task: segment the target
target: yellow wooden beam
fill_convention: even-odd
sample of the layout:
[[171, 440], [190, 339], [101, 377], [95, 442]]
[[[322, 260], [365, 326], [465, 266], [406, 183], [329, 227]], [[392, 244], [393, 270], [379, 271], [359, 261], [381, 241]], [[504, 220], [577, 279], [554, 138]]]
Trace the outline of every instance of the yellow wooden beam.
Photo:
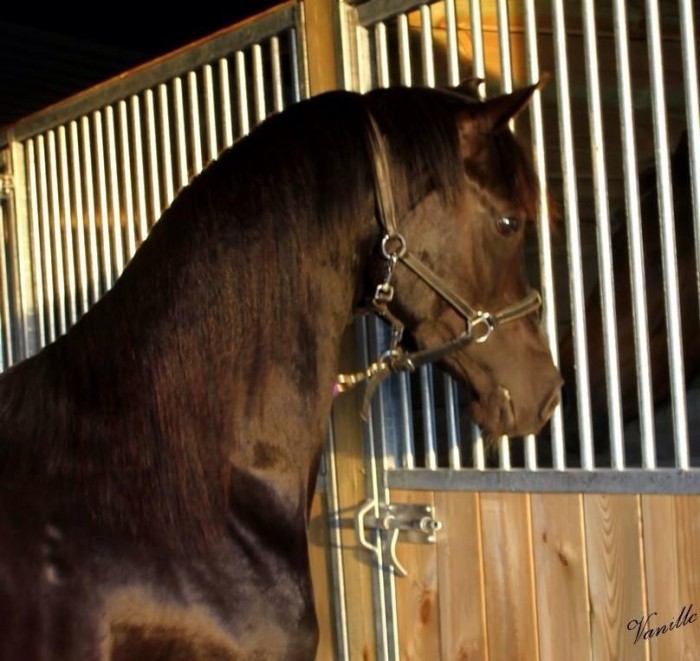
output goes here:
[[335, 17], [336, 5], [336, 0], [305, 0], [303, 4], [304, 8], [306, 41], [308, 57], [308, 67], [310, 94], [314, 95], [338, 88], [338, 69], [339, 55], [336, 51]]

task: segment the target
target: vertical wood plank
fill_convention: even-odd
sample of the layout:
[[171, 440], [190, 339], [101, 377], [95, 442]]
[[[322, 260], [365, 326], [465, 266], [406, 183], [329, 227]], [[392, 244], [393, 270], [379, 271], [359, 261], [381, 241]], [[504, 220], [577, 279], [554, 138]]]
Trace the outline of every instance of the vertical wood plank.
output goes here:
[[[644, 544], [647, 581], [648, 607], [644, 614], [635, 615], [630, 636], [633, 640], [637, 638], [636, 646], [648, 646], [652, 661], [664, 661], [668, 659], [688, 660], [697, 658], [700, 650], [700, 619], [691, 618], [693, 613], [700, 613], [700, 515], [700, 496], [677, 496], [643, 495], [642, 502]], [[675, 626], [661, 635], [644, 639], [644, 631], [664, 626], [668, 627], [672, 622]], [[686, 624], [676, 628], [680, 614]], [[638, 623], [642, 617], [648, 617], [648, 622], [642, 621], [642, 627]]]
[[333, 612], [330, 600], [330, 590], [328, 576], [328, 561], [327, 554], [329, 546], [328, 517], [324, 494], [317, 491], [314, 495], [311, 508], [308, 535], [309, 558], [314, 596], [314, 601], [319, 629], [319, 642], [316, 659], [322, 661], [333, 658], [333, 641], [332, 624]]
[[486, 621], [479, 495], [474, 493], [454, 492], [436, 492], [435, 497], [436, 517], [444, 526], [437, 536], [438, 590], [442, 659], [453, 661], [485, 661], [489, 658], [486, 630]]
[[[399, 560], [408, 572], [407, 577], [396, 577], [396, 599], [400, 660], [405, 661], [420, 661], [443, 658], [440, 651], [440, 616], [437, 597], [438, 585], [437, 554], [435, 544], [406, 543], [402, 544], [399, 537], [397, 552]], [[391, 494], [392, 502], [419, 503], [433, 505], [433, 493], [424, 491], [416, 492], [396, 491]]]
[[536, 660], [538, 656], [538, 636], [532, 548], [529, 494], [488, 493], [481, 495], [481, 516], [484, 562], [484, 576], [489, 654], [492, 660], [529, 659]]
[[620, 661], [635, 660], [646, 661], [649, 652], [644, 646], [634, 645], [626, 626], [629, 620], [646, 609], [642, 554], [640, 498], [636, 495], [622, 495], [588, 494], [583, 496], [584, 500], [586, 547], [588, 559], [591, 622], [593, 658], [597, 660], [615, 659]]
[[540, 655], [541, 661], [557, 661], [568, 658], [580, 660], [591, 659], [591, 649], [587, 569], [582, 496], [577, 494], [534, 494], [531, 499], [534, 562], [538, 612]]
[[337, 88], [338, 58], [336, 52], [336, 41], [334, 32], [335, 18], [335, 0], [305, 0], [304, 5], [305, 11], [306, 41], [308, 52], [308, 71], [311, 96], [317, 94]]

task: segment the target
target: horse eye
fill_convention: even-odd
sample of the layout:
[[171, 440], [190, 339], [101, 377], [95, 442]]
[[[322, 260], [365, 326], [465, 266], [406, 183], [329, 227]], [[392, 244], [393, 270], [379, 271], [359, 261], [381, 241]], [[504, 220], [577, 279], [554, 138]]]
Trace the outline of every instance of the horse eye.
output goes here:
[[511, 235], [518, 231], [520, 224], [520, 220], [515, 217], [505, 216], [499, 218], [497, 222], [497, 226], [500, 233], [504, 235]]

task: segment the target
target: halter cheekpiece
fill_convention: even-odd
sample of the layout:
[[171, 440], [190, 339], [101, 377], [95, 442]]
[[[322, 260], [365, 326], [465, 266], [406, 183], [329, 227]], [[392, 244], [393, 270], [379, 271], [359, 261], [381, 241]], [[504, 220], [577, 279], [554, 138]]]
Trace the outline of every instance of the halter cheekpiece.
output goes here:
[[[436, 361], [468, 344], [486, 342], [501, 324], [516, 320], [534, 312], [541, 307], [542, 301], [538, 291], [532, 288], [524, 298], [496, 313], [474, 309], [439, 276], [409, 252], [406, 241], [397, 228], [395, 204], [391, 190], [386, 145], [373, 115], [368, 112], [378, 220], [383, 232], [381, 243], [381, 255], [388, 261], [384, 279], [377, 287], [368, 308], [383, 318], [391, 325], [392, 335], [389, 349], [365, 369], [354, 373], [338, 375], [334, 389], [337, 394], [351, 389], [362, 382], [366, 382], [362, 408], [362, 417], [367, 420], [371, 399], [381, 382], [393, 373], [403, 371], [414, 371], [418, 366]], [[434, 348], [407, 353], [400, 345], [405, 325], [388, 309], [388, 304], [393, 300], [394, 292], [392, 281], [395, 268], [400, 263], [408, 268], [464, 318], [466, 326], [464, 331], [450, 340]]]

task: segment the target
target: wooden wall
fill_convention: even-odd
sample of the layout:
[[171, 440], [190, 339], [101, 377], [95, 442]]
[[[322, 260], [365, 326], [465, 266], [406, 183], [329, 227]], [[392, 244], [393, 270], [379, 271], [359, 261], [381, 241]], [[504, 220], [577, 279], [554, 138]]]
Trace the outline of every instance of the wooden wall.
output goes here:
[[[436, 545], [399, 544], [399, 557], [409, 570], [409, 577], [395, 580], [401, 661], [452, 660], [526, 661], [575, 659], [664, 661], [700, 658], [700, 619], [687, 622], [692, 613], [700, 613], [700, 496], [466, 493], [462, 492], [395, 492], [395, 501], [434, 502], [438, 518], [445, 524]], [[372, 642], [362, 636], [368, 623], [351, 625], [351, 659], [374, 659]], [[324, 632], [318, 661], [333, 659], [327, 598], [319, 588], [318, 605]], [[642, 632], [675, 622], [685, 606], [686, 625], [648, 639], [635, 641], [638, 631], [635, 623], [654, 613]], [[364, 581], [369, 564], [354, 552], [357, 562], [346, 562], [346, 585]], [[371, 600], [350, 610], [361, 618], [371, 617]]]

